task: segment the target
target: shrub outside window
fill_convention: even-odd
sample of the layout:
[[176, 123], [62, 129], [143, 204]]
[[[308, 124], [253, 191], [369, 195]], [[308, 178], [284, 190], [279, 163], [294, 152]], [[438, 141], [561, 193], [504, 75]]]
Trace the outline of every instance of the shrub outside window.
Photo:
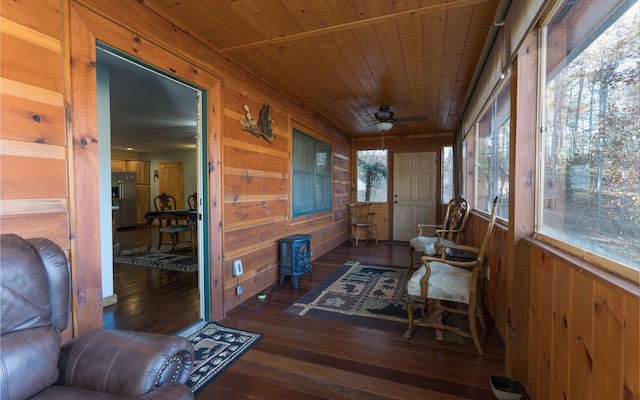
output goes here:
[[597, 255], [595, 261], [626, 276], [638, 276], [628, 269], [638, 270], [640, 259], [640, 57], [640, 3], [625, 3], [628, 9], [613, 10], [609, 18], [594, 6], [597, 2], [588, 2], [577, 6], [567, 1], [545, 27], [546, 57], [543, 103], [541, 179], [540, 184], [538, 232], [569, 245], [573, 253]]
[[357, 187], [357, 201], [362, 202], [387, 202], [387, 150], [367, 150], [363, 151], [357, 151], [358, 174]]
[[493, 200], [497, 195], [501, 198], [497, 215], [501, 218], [508, 219], [509, 201], [509, 170], [510, 148], [510, 83], [503, 86], [496, 96], [492, 99], [490, 104], [476, 125], [476, 144], [475, 185], [474, 191], [475, 197], [475, 208], [486, 212], [490, 212]]

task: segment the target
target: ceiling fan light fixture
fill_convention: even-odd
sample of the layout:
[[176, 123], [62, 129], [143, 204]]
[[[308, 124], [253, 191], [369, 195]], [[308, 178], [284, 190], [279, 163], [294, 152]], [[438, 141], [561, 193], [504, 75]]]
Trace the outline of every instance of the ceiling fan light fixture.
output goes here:
[[384, 132], [389, 130], [393, 127], [393, 123], [392, 122], [384, 121], [380, 121], [375, 124], [376, 129], [381, 132]]

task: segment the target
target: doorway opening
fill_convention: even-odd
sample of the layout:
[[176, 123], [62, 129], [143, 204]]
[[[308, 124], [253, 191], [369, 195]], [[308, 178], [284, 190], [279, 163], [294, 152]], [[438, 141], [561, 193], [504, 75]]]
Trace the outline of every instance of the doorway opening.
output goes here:
[[[203, 267], [206, 251], [203, 238], [206, 189], [201, 160], [207, 159], [202, 114], [206, 99], [202, 90], [188, 83], [167, 75], [106, 45], [97, 44], [99, 150], [100, 172], [103, 303], [104, 327], [168, 333], [175, 333], [202, 320], [209, 314], [206, 272]], [[186, 213], [189, 218], [162, 219], [152, 213], [157, 209], [155, 198], [164, 193], [176, 199], [173, 211]], [[189, 229], [180, 230], [174, 243], [160, 232], [158, 224], [188, 224]], [[133, 174], [134, 184], [127, 190], [122, 186], [113, 184], [112, 176], [121, 172]], [[110, 208], [114, 223], [104, 224], [102, 208]], [[181, 166], [169, 170], [166, 165]], [[130, 216], [126, 221], [121, 217], [126, 214]], [[188, 264], [189, 268], [177, 268]]]

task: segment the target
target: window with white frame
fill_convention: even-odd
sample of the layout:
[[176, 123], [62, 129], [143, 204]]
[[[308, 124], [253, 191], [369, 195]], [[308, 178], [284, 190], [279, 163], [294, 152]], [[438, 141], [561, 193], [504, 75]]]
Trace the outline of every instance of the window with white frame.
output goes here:
[[510, 83], [506, 83], [493, 98], [476, 125], [475, 144], [475, 164], [473, 173], [475, 178], [474, 195], [475, 208], [487, 212], [491, 210], [493, 200], [496, 196], [500, 196], [500, 203], [497, 215], [501, 218], [508, 219], [509, 202], [509, 170], [510, 148]]
[[583, 255], [606, 267], [627, 276], [637, 276], [640, 259], [640, 31], [640, 3], [628, 0], [615, 10], [615, 2], [589, 0], [581, 2], [564, 1], [543, 28], [542, 53], [546, 62], [541, 67], [544, 72], [542, 104], [542, 123], [538, 219], [538, 231], [540, 238], [552, 240], [575, 254]]
[[387, 202], [387, 150], [364, 150], [362, 151], [357, 151], [357, 169], [358, 173], [357, 188], [357, 201], [376, 202]]
[[293, 153], [292, 160], [293, 168], [292, 199], [293, 217], [331, 209], [332, 203], [331, 146], [294, 128], [293, 131]]

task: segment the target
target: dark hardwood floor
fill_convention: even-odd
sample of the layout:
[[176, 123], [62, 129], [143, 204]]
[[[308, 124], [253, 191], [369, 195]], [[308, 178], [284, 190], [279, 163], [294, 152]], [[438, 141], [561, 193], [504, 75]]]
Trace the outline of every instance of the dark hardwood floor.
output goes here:
[[[172, 334], [180, 331], [199, 319], [199, 304], [198, 273], [177, 272], [117, 263], [114, 266], [114, 291], [119, 301], [115, 304], [104, 308], [103, 317], [104, 327], [108, 329], [121, 329]], [[122, 251], [147, 246], [147, 234], [146, 227], [118, 230], [118, 236]], [[152, 243], [157, 243], [157, 230], [153, 229]]]
[[[313, 279], [307, 274], [300, 277], [298, 288], [294, 289], [290, 279], [271, 293], [269, 306], [256, 313], [240, 307], [229, 312], [227, 318], [218, 322], [225, 326], [264, 334], [264, 338], [199, 394], [198, 399], [494, 399], [489, 384], [489, 375], [504, 375], [504, 347], [494, 330], [490, 329], [484, 339], [485, 356], [478, 355], [472, 342], [468, 340], [462, 345], [415, 337], [408, 341], [402, 338], [402, 332], [384, 332], [356, 326], [284, 314], [288, 307], [347, 261], [354, 260], [378, 264], [402, 266], [407, 265], [408, 251], [407, 246], [365, 242], [356, 247], [347, 242], [313, 262]], [[188, 324], [197, 313], [197, 275], [154, 270], [147, 268], [116, 265], [115, 286], [119, 304], [105, 309], [105, 327], [173, 333], [181, 329], [180, 325]], [[244, 298], [246, 306], [258, 308], [262, 303], [254, 299]], [[125, 235], [120, 235], [123, 247], [137, 247], [139, 243], [129, 244]], [[136, 233], [129, 234], [134, 242]], [[146, 242], [146, 231], [142, 240]]]

